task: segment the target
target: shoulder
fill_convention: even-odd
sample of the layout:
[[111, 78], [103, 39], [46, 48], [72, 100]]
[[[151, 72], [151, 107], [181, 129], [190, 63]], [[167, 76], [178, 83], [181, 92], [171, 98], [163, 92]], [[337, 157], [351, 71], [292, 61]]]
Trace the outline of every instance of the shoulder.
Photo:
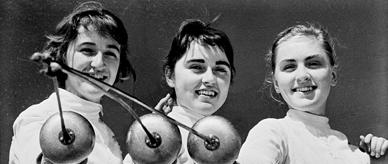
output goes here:
[[49, 100], [45, 100], [37, 104], [32, 105], [18, 115], [13, 124], [14, 133], [16, 131], [22, 127], [31, 123], [36, 123], [43, 124], [44, 121], [50, 116], [57, 111], [56, 109]]
[[334, 129], [331, 129], [333, 134], [337, 137], [342, 140], [348, 140], [347, 136], [342, 132]]
[[285, 139], [287, 131], [286, 129], [287, 127], [287, 123], [285, 119], [281, 119], [267, 118], [268, 119], [264, 119], [259, 122], [250, 130], [246, 139], [246, 141], [253, 140], [256, 142], [259, 137], [262, 140], [277, 140], [277, 142], [280, 142]]
[[257, 123], [250, 131], [252, 132], [256, 131], [271, 130], [271, 131], [273, 130], [277, 131], [281, 130], [286, 122], [287, 121], [282, 118], [280, 119], [270, 118], [266, 118]]
[[244, 143], [241, 148], [238, 160], [241, 163], [279, 163], [284, 160], [288, 150], [287, 145], [287, 138], [285, 129], [286, 125], [285, 119], [280, 119], [268, 118], [262, 120], [251, 129]]

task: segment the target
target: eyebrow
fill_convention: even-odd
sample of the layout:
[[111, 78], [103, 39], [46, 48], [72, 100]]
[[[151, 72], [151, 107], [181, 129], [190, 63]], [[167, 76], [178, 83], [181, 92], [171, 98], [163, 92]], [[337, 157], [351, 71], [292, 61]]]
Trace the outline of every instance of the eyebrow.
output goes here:
[[[84, 42], [79, 45], [80, 46], [88, 45], [91, 46], [96, 46], [96, 44], [92, 42]], [[109, 45], [106, 47], [117, 50], [119, 52], [120, 52], [119, 48], [115, 45], [111, 44], [112, 45]]]
[[297, 60], [293, 59], [286, 59], [281, 61], [280, 62], [280, 63], [289, 62], [295, 62]]
[[186, 62], [188, 63], [198, 63], [196, 62], [201, 63], [205, 63], [204, 59], [191, 59]]
[[[314, 58], [321, 58], [323, 57], [318, 54], [314, 54], [316, 55], [313, 55], [306, 57], [305, 61], [306, 60], [310, 60]], [[294, 62], [297, 60], [293, 59], [287, 59], [280, 61], [281, 62]]]
[[120, 52], [119, 48], [115, 45], [109, 45], [106, 47], [110, 48], [115, 49], [119, 52]]
[[314, 55], [309, 56], [304, 60], [309, 60], [315, 58], [321, 58], [323, 57], [317, 54]]
[[216, 65], [224, 65], [228, 67], [230, 70], [231, 68], [231, 67], [229, 63], [225, 61], [216, 61]]
[[[186, 62], [188, 63], [205, 63], [205, 60], [203, 59], [192, 59], [188, 61]], [[224, 65], [228, 67], [230, 70], [231, 68], [231, 67], [229, 63], [225, 61], [216, 61], [216, 65]]]
[[78, 46], [90, 45], [91, 46], [95, 46], [96, 44], [92, 42], [84, 42], [82, 43]]

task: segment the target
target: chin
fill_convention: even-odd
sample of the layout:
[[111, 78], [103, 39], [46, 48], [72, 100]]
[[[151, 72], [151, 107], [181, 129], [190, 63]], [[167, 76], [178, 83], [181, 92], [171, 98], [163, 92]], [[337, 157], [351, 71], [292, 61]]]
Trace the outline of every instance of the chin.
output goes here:
[[201, 114], [207, 116], [211, 115], [217, 111], [214, 106], [213, 104], [206, 103], [203, 103], [196, 105], [196, 107], [194, 108], [199, 109], [201, 110], [196, 110]]
[[291, 107], [295, 108], [296, 109], [300, 109], [304, 111], [311, 111], [309, 110], [317, 108], [319, 107], [319, 103], [317, 101], [309, 100], [304, 100], [302, 101], [294, 102]]
[[85, 86], [80, 93], [84, 95], [83, 97], [94, 99], [101, 98], [104, 94], [105, 93], [98, 88], [94, 86], [88, 85], [89, 86]]
[[298, 109], [304, 109], [313, 107], [314, 106], [310, 103], [294, 103], [290, 106], [293, 108]]

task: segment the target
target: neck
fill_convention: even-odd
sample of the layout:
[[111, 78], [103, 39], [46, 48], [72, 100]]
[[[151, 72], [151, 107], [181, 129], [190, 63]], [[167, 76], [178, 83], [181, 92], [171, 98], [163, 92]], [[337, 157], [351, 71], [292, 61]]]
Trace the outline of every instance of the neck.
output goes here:
[[198, 116], [205, 117], [206, 117], [206, 116], [194, 110], [192, 110], [189, 108], [185, 106], [178, 104], [177, 105], [179, 106], [184, 110], [189, 113], [191, 113]]
[[296, 109], [290, 108], [290, 110], [296, 110], [310, 114], [318, 116], [325, 116], [325, 114], [320, 114], [308, 111], [305, 111]]
[[296, 110], [311, 114], [319, 116], [325, 116], [325, 109], [326, 109], [325, 105], [320, 106], [322, 107], [314, 108], [296, 108], [289, 106], [289, 109], [294, 110]]
[[67, 91], [72, 93], [77, 96], [85, 100], [97, 103], [100, 103], [102, 96], [103, 95], [99, 96], [92, 96], [86, 97], [78, 91], [73, 89], [74, 88], [66, 88]]

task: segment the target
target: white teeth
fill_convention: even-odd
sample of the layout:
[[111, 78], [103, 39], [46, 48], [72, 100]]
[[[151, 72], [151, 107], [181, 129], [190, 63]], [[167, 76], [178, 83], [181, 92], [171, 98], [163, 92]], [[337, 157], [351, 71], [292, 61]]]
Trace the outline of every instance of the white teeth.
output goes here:
[[96, 74], [92, 75], [92, 76], [98, 79], [100, 79], [104, 76], [97, 74]]
[[89, 73], [89, 75], [99, 80], [104, 80], [108, 77], [103, 75], [104, 74], [99, 74]]
[[197, 92], [199, 95], [203, 95], [213, 97], [217, 94], [213, 91], [203, 90], [201, 90]]
[[299, 92], [303, 92], [312, 91], [313, 89], [313, 87], [304, 87], [300, 88], [297, 88], [296, 91]]

